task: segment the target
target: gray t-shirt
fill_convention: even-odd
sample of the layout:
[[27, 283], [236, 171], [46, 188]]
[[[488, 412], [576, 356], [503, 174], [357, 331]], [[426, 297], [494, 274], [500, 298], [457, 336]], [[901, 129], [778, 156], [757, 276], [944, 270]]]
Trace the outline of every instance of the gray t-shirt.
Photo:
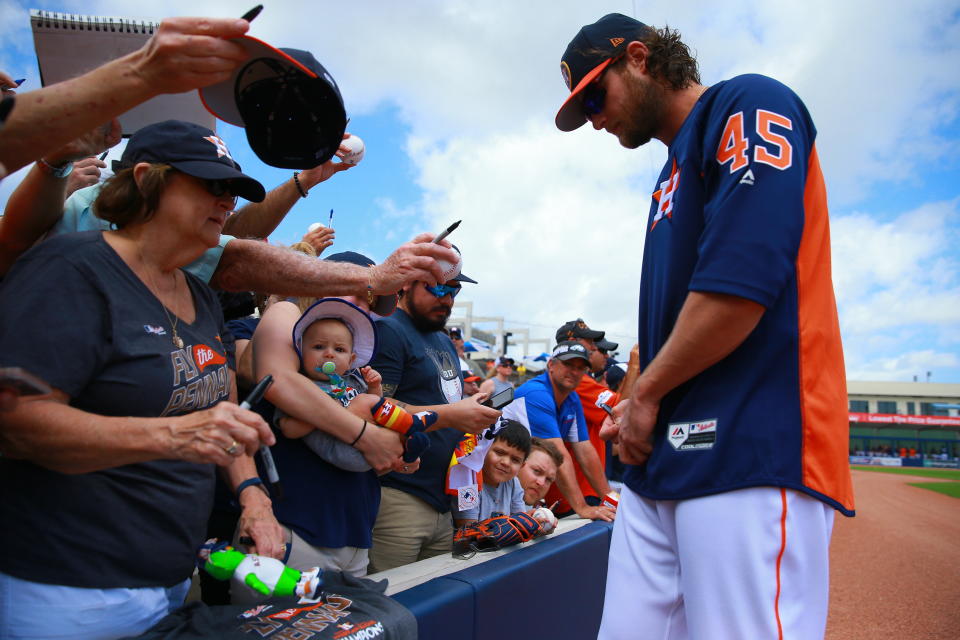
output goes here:
[[518, 478], [514, 477], [511, 481], [505, 482], [495, 485], [485, 482], [479, 494], [479, 503], [477, 507], [462, 511], [458, 509], [458, 500], [455, 495], [452, 499], [452, 512], [455, 520], [483, 520], [495, 516], [527, 511], [527, 508], [523, 500], [524, 492]]

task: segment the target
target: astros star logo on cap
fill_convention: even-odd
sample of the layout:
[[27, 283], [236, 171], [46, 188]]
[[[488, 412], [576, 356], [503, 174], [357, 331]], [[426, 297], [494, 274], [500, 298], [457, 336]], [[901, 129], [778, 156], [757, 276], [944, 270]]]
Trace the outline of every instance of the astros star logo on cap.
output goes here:
[[217, 158], [225, 156], [230, 159], [233, 160], [233, 159], [224, 141], [219, 136], [212, 135], [203, 138], [216, 146], [217, 152]]

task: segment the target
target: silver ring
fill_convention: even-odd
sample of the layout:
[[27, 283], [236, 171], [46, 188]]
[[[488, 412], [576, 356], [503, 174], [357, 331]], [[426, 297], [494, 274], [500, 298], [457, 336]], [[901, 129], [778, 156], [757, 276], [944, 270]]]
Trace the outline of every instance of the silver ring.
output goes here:
[[230, 447], [223, 449], [229, 455], [235, 455], [238, 451], [239, 443], [234, 439]]
[[403, 471], [407, 471], [409, 469], [408, 465], [403, 465], [402, 469]]

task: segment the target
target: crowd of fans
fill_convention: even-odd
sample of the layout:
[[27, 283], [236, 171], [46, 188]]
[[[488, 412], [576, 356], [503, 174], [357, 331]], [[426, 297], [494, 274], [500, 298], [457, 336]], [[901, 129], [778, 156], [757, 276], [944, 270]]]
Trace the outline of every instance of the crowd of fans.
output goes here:
[[[498, 356], [488, 368], [464, 356], [462, 332], [444, 329], [460, 287], [477, 282], [461, 272], [445, 280], [439, 261], [458, 262], [449, 244], [424, 234], [399, 247], [380, 265], [351, 250], [320, 257], [335, 241], [331, 228], [317, 228], [290, 249], [263, 242], [293, 206], [315, 186], [353, 165], [329, 160], [268, 191], [236, 163], [215, 131], [173, 119], [134, 132], [112, 177], [102, 183], [100, 153], [121, 139], [116, 115], [159, 93], [188, 91], [223, 80], [243, 60], [244, 52], [227, 39], [244, 33], [246, 21], [178, 18], [166, 21], [143, 49], [70, 81], [14, 97], [12, 78], [0, 72], [4, 95], [0, 150], [1, 175], [34, 163], [7, 203], [0, 226], [0, 343], [5, 377], [0, 386], [0, 477], [5, 485], [0, 563], [0, 637], [113, 637], [139, 634], [185, 601], [200, 545], [210, 537], [231, 541], [238, 549], [282, 560], [293, 569], [323, 568], [360, 576], [450, 552], [455, 527], [521, 512], [532, 514], [544, 535], [557, 523], [552, 513], [612, 521], [618, 500], [604, 472], [608, 446], [597, 437], [618, 387], [637, 374], [635, 349], [628, 365], [615, 365], [607, 354], [618, 347], [579, 319], [562, 324], [545, 372], [519, 384], [514, 360]], [[243, 602], [254, 594], [203, 581], [206, 603]], [[250, 408], [238, 404], [266, 375], [273, 378], [262, 402]], [[515, 387], [516, 400], [501, 411], [483, 403], [498, 392]], [[51, 389], [29, 388], [22, 381], [37, 379]]]

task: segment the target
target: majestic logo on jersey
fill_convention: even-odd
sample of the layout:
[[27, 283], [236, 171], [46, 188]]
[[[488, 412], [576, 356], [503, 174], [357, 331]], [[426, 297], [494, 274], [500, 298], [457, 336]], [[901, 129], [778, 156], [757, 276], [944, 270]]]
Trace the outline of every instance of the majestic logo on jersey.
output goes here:
[[561, 61], [561, 72], [564, 82], [568, 89], [572, 91], [571, 73], [569, 67], [565, 61]]
[[673, 448], [678, 451], [706, 449], [712, 448], [716, 440], [718, 420], [710, 419], [691, 423], [670, 423], [667, 430], [668, 440]]
[[665, 217], [669, 219], [672, 218], [673, 206], [673, 198], [678, 186], [680, 177], [680, 171], [674, 157], [670, 177], [660, 184], [660, 189], [653, 194], [653, 198], [658, 202], [657, 210], [654, 216], [650, 228], [651, 233], [661, 219]]
[[755, 177], [751, 169], [748, 169], [742, 177], [739, 182], [739, 184], [744, 184], [752, 186], [755, 182]]
[[202, 138], [215, 146], [217, 151], [217, 157], [226, 157], [233, 161], [233, 159], [224, 141], [218, 136], [213, 135]]

